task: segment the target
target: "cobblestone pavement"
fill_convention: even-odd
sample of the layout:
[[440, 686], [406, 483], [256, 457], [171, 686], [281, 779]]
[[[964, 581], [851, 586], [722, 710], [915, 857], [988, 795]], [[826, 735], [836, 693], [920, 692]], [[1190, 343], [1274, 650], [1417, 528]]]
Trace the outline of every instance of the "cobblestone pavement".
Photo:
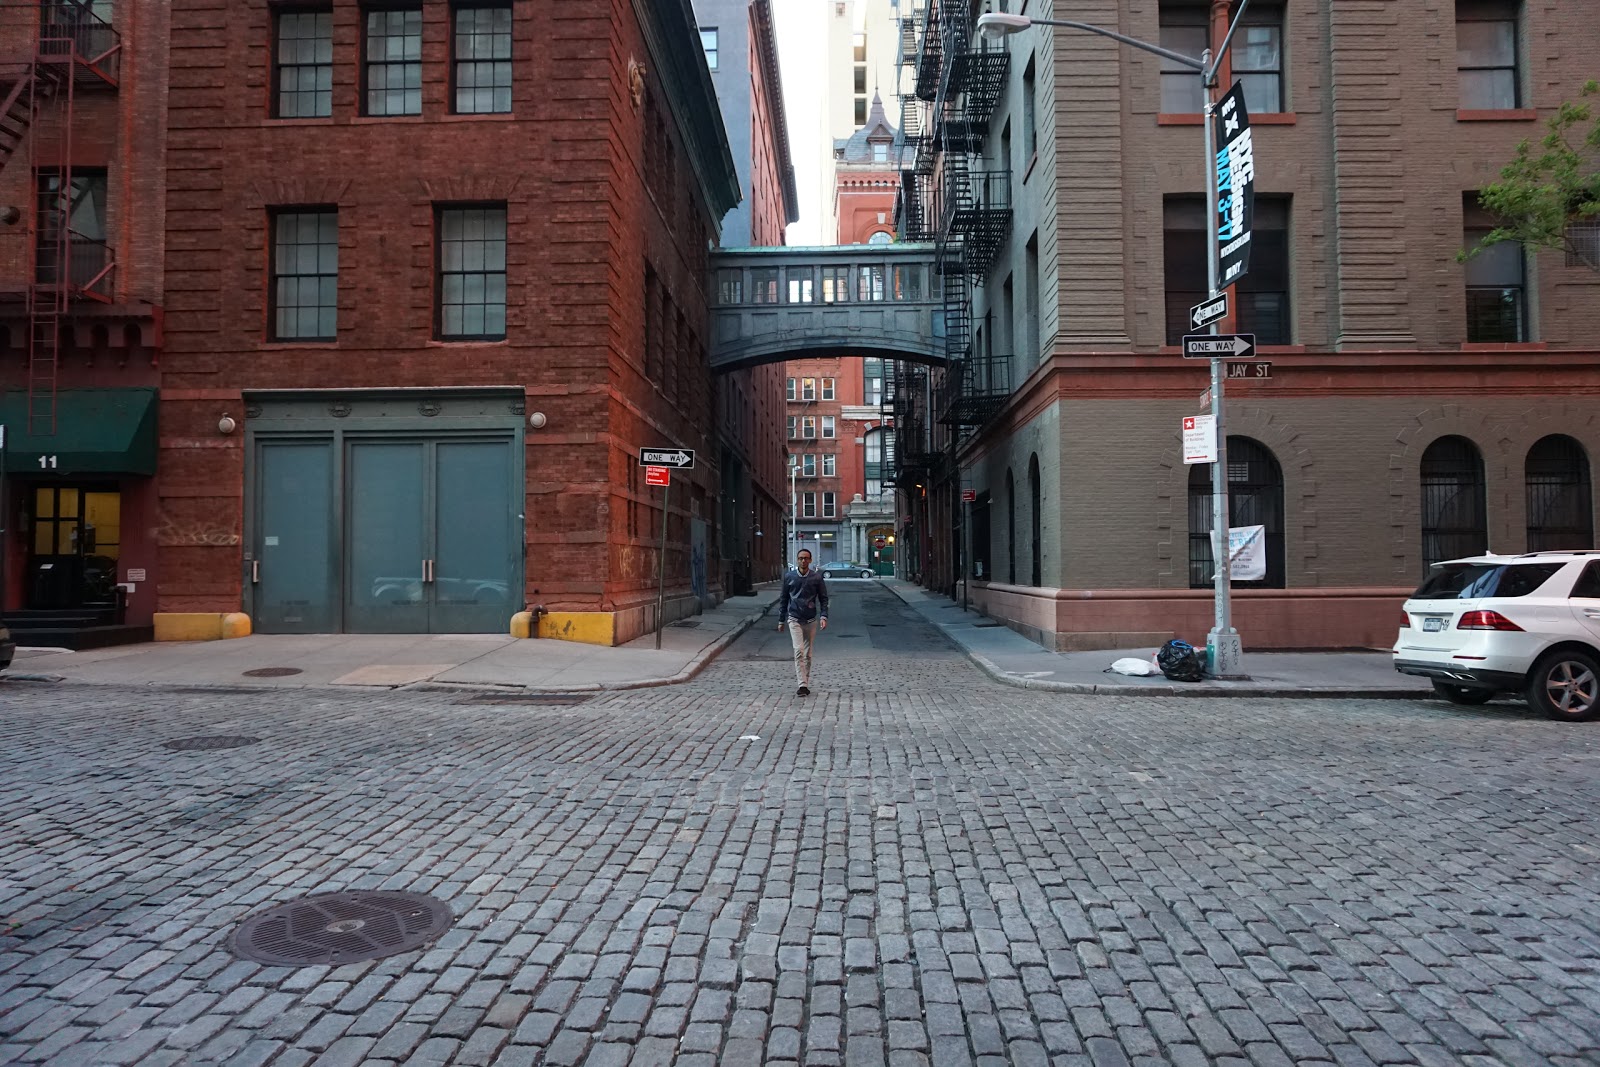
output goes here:
[[[570, 707], [484, 703], [459, 693], [119, 689], [0, 683], [6, 762], [0, 797], [0, 1063], [849, 1064], [1600, 1063], [1600, 729], [1549, 723], [1512, 704], [1473, 709], [1405, 702], [1061, 698], [992, 684], [880, 588], [836, 592], [834, 626], [821, 637], [812, 698], [795, 698], [785, 638], [761, 624], [692, 685], [604, 695]], [[458, 919], [432, 948], [339, 968], [272, 968], [233, 959], [223, 941], [246, 914], [311, 892], [379, 887], [428, 892], [449, 902]], [[211, 753], [169, 751], [165, 740], [248, 733], [260, 743]]]

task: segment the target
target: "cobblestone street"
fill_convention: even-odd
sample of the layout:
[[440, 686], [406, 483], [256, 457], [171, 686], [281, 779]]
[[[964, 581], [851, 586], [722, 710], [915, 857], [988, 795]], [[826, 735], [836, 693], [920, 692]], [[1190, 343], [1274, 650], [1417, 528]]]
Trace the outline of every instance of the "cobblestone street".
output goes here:
[[[833, 624], [820, 638], [811, 698], [796, 698], [787, 638], [761, 622], [693, 683], [541, 704], [464, 692], [171, 689], [0, 682], [7, 765], [0, 793], [0, 1063], [97, 1064], [850, 1064], [1596, 1064], [1600, 1050], [1600, 729], [1546, 722], [1515, 702], [1465, 710], [1436, 702], [1065, 697], [993, 684], [884, 589], [835, 589]], [[233, 958], [224, 941], [247, 914], [309, 894], [355, 888], [409, 889], [447, 901], [456, 921], [431, 948], [342, 967], [266, 967]], [[170, 751], [168, 740], [242, 734], [258, 742], [220, 751]]]

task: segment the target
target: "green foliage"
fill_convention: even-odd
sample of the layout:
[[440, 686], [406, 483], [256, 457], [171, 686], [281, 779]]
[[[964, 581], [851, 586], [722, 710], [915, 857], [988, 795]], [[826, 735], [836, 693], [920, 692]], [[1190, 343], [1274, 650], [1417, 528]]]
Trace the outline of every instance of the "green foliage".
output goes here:
[[[1547, 123], [1549, 132], [1537, 143], [1526, 140], [1519, 145], [1514, 160], [1501, 171], [1500, 180], [1481, 190], [1480, 203], [1499, 220], [1499, 225], [1474, 248], [1463, 251], [1457, 258], [1464, 261], [1487, 247], [1513, 240], [1532, 250], [1551, 249], [1582, 256], [1584, 250], [1573, 246], [1573, 225], [1600, 218], [1600, 119], [1584, 99], [1600, 93], [1600, 82], [1590, 80], [1583, 88], [1578, 101], [1564, 102]], [[1586, 261], [1590, 267], [1600, 272], [1600, 262], [1590, 248]]]

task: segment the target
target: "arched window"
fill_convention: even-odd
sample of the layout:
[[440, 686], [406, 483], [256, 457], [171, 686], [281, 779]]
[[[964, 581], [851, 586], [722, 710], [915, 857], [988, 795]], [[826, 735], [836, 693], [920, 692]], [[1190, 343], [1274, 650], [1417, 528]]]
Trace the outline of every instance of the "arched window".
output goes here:
[[1037, 454], [1030, 456], [1028, 476], [1030, 499], [1030, 512], [1032, 528], [1031, 547], [1031, 585], [1037, 587], [1042, 586], [1042, 519], [1040, 469]]
[[1573, 438], [1563, 435], [1549, 435], [1535, 443], [1526, 457], [1525, 472], [1528, 551], [1594, 548], [1593, 516], [1589, 462], [1582, 446]]
[[[1269, 448], [1250, 438], [1229, 436], [1227, 442], [1229, 521], [1233, 528], [1261, 525], [1265, 528], [1266, 577], [1249, 581], [1235, 580], [1232, 585], [1245, 588], [1285, 588], [1286, 580], [1284, 537], [1284, 495], [1281, 468]], [[1191, 466], [1188, 500], [1189, 522], [1189, 575], [1191, 588], [1211, 587], [1214, 575], [1211, 539], [1213, 498], [1210, 465]]]
[[1423, 453], [1420, 465], [1422, 558], [1424, 574], [1433, 563], [1483, 553], [1487, 548], [1485, 476], [1481, 454], [1472, 442], [1462, 436], [1446, 436], [1434, 441]]
[[1007, 546], [1008, 560], [1007, 583], [1016, 584], [1016, 507], [1014, 477], [1008, 469], [1005, 482], [1007, 505]]
[[892, 233], [885, 231], [879, 231], [870, 235], [867, 243], [870, 245], [884, 245], [892, 243]]

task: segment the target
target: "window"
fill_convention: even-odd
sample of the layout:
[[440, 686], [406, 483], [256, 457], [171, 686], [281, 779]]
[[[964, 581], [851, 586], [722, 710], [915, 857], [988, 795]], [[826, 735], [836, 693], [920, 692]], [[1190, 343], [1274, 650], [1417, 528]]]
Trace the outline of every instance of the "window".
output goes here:
[[816, 400], [816, 379], [811, 377], [801, 378], [801, 399], [808, 402]]
[[1036, 80], [1034, 59], [1031, 55], [1024, 74], [1022, 86], [1022, 99], [1023, 115], [1022, 119], [1023, 153], [1024, 167], [1032, 160], [1037, 151]]
[[823, 302], [832, 303], [849, 301], [850, 267], [822, 267], [822, 290]]
[[726, 305], [735, 305], [743, 302], [742, 291], [742, 276], [740, 270], [723, 268], [718, 271], [718, 293], [719, 303]]
[[886, 299], [886, 274], [885, 267], [881, 265], [859, 267], [857, 299], [864, 302], [874, 301], [882, 301]]
[[454, 13], [453, 67], [455, 111], [461, 114], [505, 113], [512, 112], [512, 9], [509, 3], [458, 3]]
[[884, 360], [875, 358], [867, 358], [863, 360], [864, 404], [871, 406], [880, 406], [884, 400]]
[[867, 118], [867, 100], [862, 96], [856, 96], [854, 103], [854, 124], [858, 127], [865, 125]]
[[835, 388], [836, 382], [834, 378], [826, 377], [821, 379], [821, 399], [825, 401], [833, 401], [835, 398]]
[[822, 493], [823, 509], [823, 518], [832, 518], [836, 517], [836, 493], [831, 491], [827, 491]]
[[853, 49], [853, 62], [859, 64], [863, 64], [867, 62], [866, 47], [866, 41], [865, 34], [859, 33], [853, 35], [852, 45]]
[[752, 302], [758, 304], [776, 304], [780, 302], [779, 273], [778, 268], [751, 268]]
[[797, 417], [792, 415], [787, 417], [787, 438], [792, 440], [797, 438]]
[[896, 300], [919, 301], [923, 299], [923, 271], [920, 265], [895, 265], [893, 275], [894, 292], [892, 297]]
[[1007, 575], [1007, 583], [1015, 585], [1016, 581], [1016, 506], [1014, 477], [1009, 469], [1006, 476], [1007, 524], [1006, 532], [1008, 560]]
[[1033, 454], [1030, 458], [1028, 476], [1029, 484], [1031, 531], [1031, 585], [1035, 587], [1042, 586], [1042, 510], [1040, 469], [1037, 454]]
[[1584, 449], [1575, 439], [1564, 435], [1550, 435], [1536, 442], [1527, 455], [1525, 466], [1527, 529], [1527, 551], [1539, 551], [1595, 548], [1589, 462]]
[[108, 176], [105, 170], [73, 168], [69, 189], [63, 195], [60, 172], [42, 171], [38, 173], [37, 229], [35, 249], [35, 281], [40, 284], [67, 283], [74, 286], [89, 287], [101, 295], [109, 296], [108, 285], [111, 260], [107, 237]]
[[[1289, 198], [1259, 195], [1255, 199], [1252, 230], [1250, 271], [1237, 283], [1235, 306], [1240, 332], [1255, 333], [1259, 345], [1292, 344], [1292, 327], [1289, 282]], [[1203, 197], [1168, 196], [1164, 206], [1164, 237], [1167, 344], [1177, 345], [1189, 330], [1188, 309], [1206, 296], [1208, 238]]]
[[806, 492], [802, 494], [802, 517], [807, 518], [815, 518], [817, 513], [816, 510], [816, 496], [818, 495], [814, 492]]
[[274, 340], [303, 340], [330, 341], [336, 338], [337, 317], [338, 225], [337, 210], [330, 208], [297, 208], [277, 211], [271, 216], [272, 230], [269, 301], [269, 336]]
[[365, 114], [373, 116], [421, 115], [421, 74], [422, 10], [418, 7], [373, 9], [366, 11], [365, 59]]
[[1041, 358], [1040, 313], [1041, 302], [1038, 235], [1036, 231], [1029, 239], [1025, 247], [1025, 319], [1023, 325], [1024, 333], [1022, 351], [1033, 362]]
[[804, 273], [792, 274], [788, 277], [788, 302], [792, 304], [813, 302], [813, 291], [814, 280], [811, 274], [810, 268], [797, 268]]
[[[1264, 579], [1249, 581], [1234, 580], [1233, 585], [1246, 588], [1285, 588], [1283, 480], [1280, 466], [1269, 449], [1254, 440], [1230, 435], [1227, 439], [1229, 522], [1232, 527], [1264, 525], [1266, 541], [1266, 573]], [[1191, 467], [1188, 500], [1189, 522], [1189, 575], [1191, 588], [1211, 587], [1214, 576], [1211, 538], [1213, 501], [1211, 464], [1198, 464]]]
[[701, 43], [708, 67], [712, 71], [717, 71], [719, 67], [719, 35], [717, 27], [704, 27], [699, 30]]
[[1520, 106], [1520, 80], [1517, 67], [1518, 39], [1516, 0], [1456, 0], [1456, 25], [1458, 73], [1460, 108], [1467, 110], [1515, 109]]
[[822, 460], [821, 473], [823, 477], [836, 477], [836, 460], [837, 458], [835, 454], [824, 454], [821, 458]]
[[330, 10], [315, 11], [284, 11], [276, 15], [274, 70], [274, 116], [280, 118], [326, 117], [332, 115], [332, 15]]
[[825, 439], [832, 439], [836, 437], [835, 424], [835, 416], [829, 415], [825, 415], [821, 417], [822, 427], [822, 437]]
[[[1478, 343], [1516, 343], [1528, 340], [1524, 250], [1517, 241], [1505, 241], [1477, 252], [1465, 263], [1467, 341]], [[1475, 194], [1468, 194], [1464, 206], [1465, 225], [1463, 238], [1467, 249], [1474, 249], [1494, 227], [1494, 218], [1478, 206]]]
[[[1231, 46], [1232, 68], [1234, 76], [1243, 89], [1248, 114], [1285, 112], [1283, 85], [1283, 10], [1281, 6], [1264, 4], [1250, 6]], [[1191, 76], [1198, 85], [1199, 77]]]
[[983, 581], [993, 581], [993, 573], [991, 562], [991, 519], [992, 497], [989, 491], [979, 493], [970, 508], [969, 518], [970, 522], [971, 566], [970, 578]]
[[800, 474], [802, 477], [813, 478], [817, 476], [817, 456], [814, 454], [803, 454]]
[[1487, 549], [1485, 480], [1481, 455], [1472, 442], [1461, 436], [1446, 436], [1434, 441], [1422, 455], [1420, 466], [1421, 494], [1421, 547], [1424, 574], [1436, 562], [1480, 554]]
[[802, 419], [802, 437], [806, 439], [815, 439], [817, 435], [816, 426], [816, 416], [804, 416]]
[[791, 402], [795, 401], [797, 397], [796, 388], [796, 379], [792, 377], [786, 379], [786, 399]]
[[859, 96], [865, 94], [866, 90], [867, 76], [865, 66], [857, 66], [854, 71], [854, 92]]
[[[1209, 45], [1208, 12], [1206, 7], [1167, 0], [1159, 5], [1159, 45], [1171, 51], [1198, 58]], [[1201, 79], [1194, 69], [1163, 57], [1160, 61], [1161, 79], [1160, 112], [1172, 114], [1203, 113], [1205, 98]]]
[[503, 339], [506, 331], [506, 211], [505, 206], [478, 206], [440, 209], [438, 216], [438, 336], [442, 339]]
[[892, 234], [887, 231], [877, 231], [870, 235], [866, 244], [873, 245], [884, 245], [891, 244], [893, 240]]

